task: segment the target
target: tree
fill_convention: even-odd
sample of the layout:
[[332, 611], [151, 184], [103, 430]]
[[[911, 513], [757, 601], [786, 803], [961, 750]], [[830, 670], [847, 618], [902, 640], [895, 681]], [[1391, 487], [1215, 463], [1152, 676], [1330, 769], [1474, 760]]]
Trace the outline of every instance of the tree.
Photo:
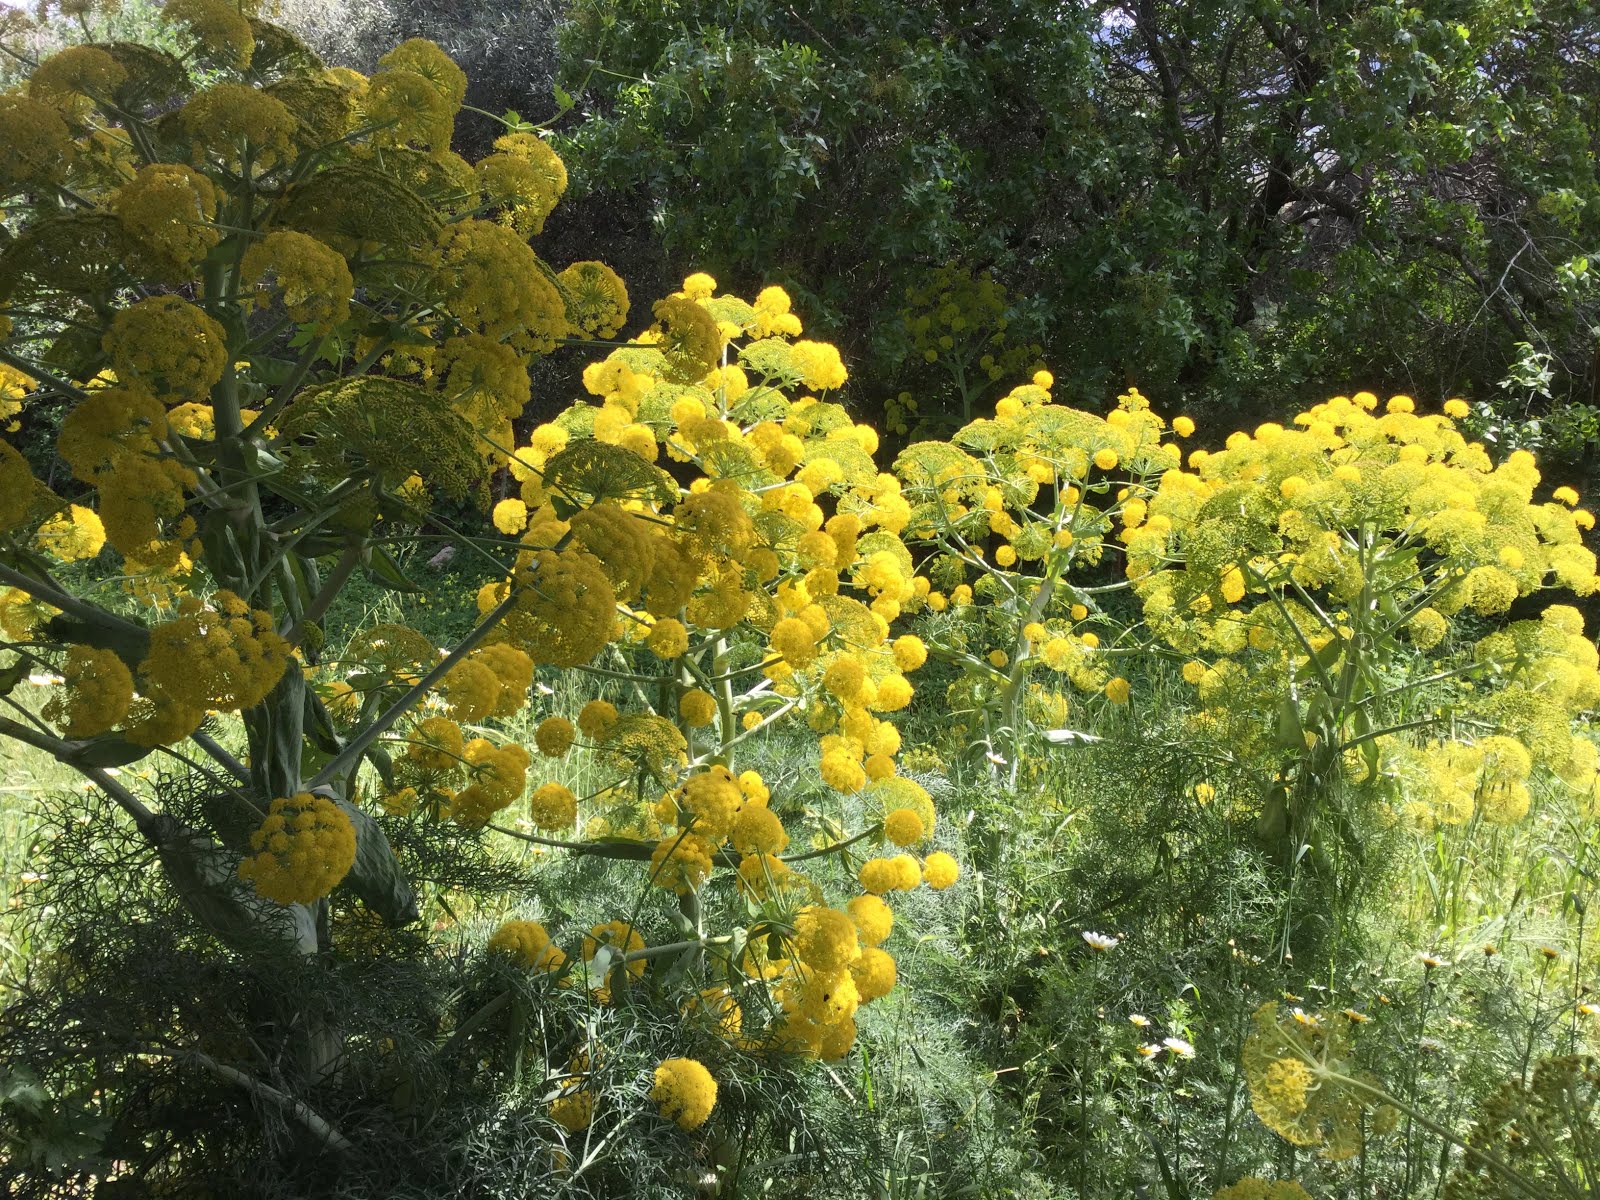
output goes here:
[[657, 217], [671, 252], [737, 279], [759, 264], [816, 293], [850, 353], [870, 349], [884, 389], [939, 387], [943, 375], [908, 361], [904, 324], [859, 317], [894, 308], [944, 266], [992, 273], [1016, 298], [1007, 325], [1015, 341], [1037, 340], [1062, 383], [1106, 394], [1134, 381], [1158, 398], [1237, 408], [1252, 421], [1288, 395], [1306, 401], [1351, 378], [1419, 394], [1492, 393], [1528, 345], [1550, 355], [1557, 402], [1593, 402], [1596, 307], [1588, 260], [1596, 242], [1594, 7], [1585, 3], [1097, 4], [1063, 7], [1016, 0], [991, 5], [807, 4], [684, 5], [655, 1], [579, 5], [565, 32], [566, 86], [587, 79], [582, 122], [564, 144], [584, 187], [635, 191]]

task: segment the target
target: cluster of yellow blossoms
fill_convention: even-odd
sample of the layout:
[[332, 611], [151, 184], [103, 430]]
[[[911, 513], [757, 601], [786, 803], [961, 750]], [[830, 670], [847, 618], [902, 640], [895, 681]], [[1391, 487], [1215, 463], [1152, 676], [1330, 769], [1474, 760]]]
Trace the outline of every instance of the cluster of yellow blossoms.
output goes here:
[[[781, 287], [742, 300], [699, 273], [651, 309], [649, 328], [582, 372], [588, 398], [523, 435], [531, 358], [566, 340], [616, 336], [631, 312], [623, 281], [598, 261], [550, 269], [529, 246], [568, 185], [562, 161], [537, 134], [512, 128], [474, 165], [449, 150], [467, 80], [437, 45], [414, 39], [385, 55], [371, 77], [329, 69], [227, 0], [172, 0], [164, 17], [208, 72], [199, 88], [119, 45], [73, 47], [41, 63], [25, 90], [0, 96], [0, 199], [51, 198], [0, 250], [0, 335], [20, 348], [42, 339], [40, 313], [71, 310], [98, 328], [47, 331], [74, 363], [0, 368], [0, 423], [25, 417], [35, 391], [68, 403], [55, 446], [78, 494], [69, 502], [46, 488], [17, 447], [0, 438], [0, 534], [8, 560], [88, 561], [109, 548], [156, 620], [145, 627], [65, 599], [44, 574], [0, 594], [0, 631], [63, 673], [42, 714], [64, 736], [167, 746], [191, 735], [210, 710], [241, 712], [259, 759], [301, 761], [301, 720], [277, 721], [265, 702], [281, 683], [297, 707], [303, 667], [332, 751], [373, 762], [388, 817], [481, 829], [527, 802], [522, 838], [629, 859], [695, 929], [693, 1013], [730, 1043], [837, 1059], [853, 1046], [858, 1011], [895, 987], [891, 895], [957, 881], [927, 789], [903, 772], [896, 724], [932, 651], [964, 668], [948, 700], [995, 763], [1015, 765], [1024, 716], [1059, 728], [1071, 715], [1066, 689], [1127, 706], [1135, 691], [1115, 665], [1147, 635], [1177, 660], [1203, 703], [1198, 726], [1250, 745], [1305, 679], [1338, 676], [1380, 628], [1425, 654], [1450, 647], [1462, 613], [1493, 617], [1545, 585], [1593, 594], [1597, 561], [1581, 542], [1594, 520], [1569, 490], [1536, 502], [1539, 474], [1526, 454], [1495, 465], [1452, 422], [1358, 392], [1184, 458], [1192, 421], [1164, 422], [1134, 388], [1104, 417], [1057, 404], [1042, 370], [948, 440], [916, 442], [880, 471], [877, 435], [836, 400], [849, 376], [836, 348], [810, 339]], [[1569, 717], [1600, 702], [1600, 670], [1575, 610], [1556, 607], [1477, 639], [1470, 668], [1492, 683], [1463, 707], [1470, 736], [1421, 744], [1299, 711], [1301, 741], [1338, 746], [1341, 766], [1408, 779], [1432, 821], [1519, 819], [1538, 765], [1593, 796], [1600, 752], [1570, 732]], [[419, 632], [394, 624], [365, 629], [340, 656], [318, 655], [319, 566], [385, 571], [385, 535], [417, 525], [435, 493], [488, 500], [486, 480], [505, 467], [511, 488], [491, 510], [504, 572], [475, 598], [488, 632], [446, 661]], [[1338, 1040], [1316, 1023], [1290, 1036], [1272, 1013], [1260, 1018], [1245, 1061], [1257, 1113], [1292, 1140], [1346, 1154], [1361, 1108], [1333, 1079]], [[260, 895], [283, 905], [321, 900], [353, 870], [361, 812], [296, 784], [273, 801], [238, 870]], [[924, 357], [996, 379], [1019, 362], [993, 282], [944, 276], [908, 299], [907, 332]], [[489, 941], [512, 964], [582, 982], [607, 1002], [661, 954], [628, 919], [597, 924], [562, 947], [538, 921], [509, 921]], [[733, 766], [742, 743], [792, 714], [814, 733], [823, 831], [800, 852], [761, 774]], [[529, 749], [496, 727], [532, 704], [539, 668], [594, 671], [609, 691], [572, 714], [542, 712]], [[699, 1061], [671, 1058], [655, 1069], [653, 1097], [687, 1131], [709, 1119], [717, 1083]], [[1121, 559], [1146, 630], [1117, 629], [1071, 572]], [[550, 1107], [562, 1127], [581, 1130], [595, 1113], [593, 1053], [573, 1056]], [[827, 855], [851, 868], [860, 892], [834, 904], [795, 864]], [[705, 932], [705, 900], [718, 901], [748, 939]], [[574, 794], [573, 750], [593, 757], [592, 795]], [[56, 637], [87, 612], [99, 640]], [[343, 345], [356, 360], [328, 373], [319, 365]], [[926, 612], [928, 642], [895, 625]]]
[[1276, 1003], [1266, 1003], [1254, 1013], [1254, 1028], [1243, 1049], [1243, 1065], [1253, 1110], [1265, 1126], [1296, 1146], [1316, 1146], [1324, 1157], [1337, 1162], [1360, 1153], [1367, 1130], [1380, 1135], [1394, 1130], [1399, 1113], [1388, 1103], [1374, 1107], [1367, 1094], [1349, 1084], [1350, 1079], [1370, 1086], [1376, 1082], [1350, 1065], [1349, 1021], [1341, 1016], [1329, 1018], [1294, 1009], [1288, 1017], [1281, 1016]]
[[[1462, 822], [1476, 810], [1491, 822], [1510, 823], [1527, 812], [1529, 769], [1541, 764], [1592, 797], [1596, 779], [1594, 746], [1571, 732], [1571, 719], [1600, 702], [1600, 661], [1575, 609], [1557, 605], [1481, 639], [1464, 653], [1449, 635], [1459, 613], [1494, 617], [1537, 589], [1562, 588], [1584, 597], [1597, 589], [1596, 557], [1581, 541], [1595, 522], [1568, 487], [1542, 502], [1534, 496], [1541, 479], [1530, 454], [1515, 451], [1497, 466], [1456, 428], [1459, 400], [1437, 415], [1418, 414], [1410, 397], [1395, 396], [1382, 407], [1370, 392], [1313, 406], [1287, 427], [1272, 425], [1233, 435], [1221, 451], [1192, 453], [1188, 470], [1171, 470], [1136, 495], [1122, 521], [1128, 568], [1152, 634], [1188, 660], [1182, 671], [1202, 701], [1197, 723], [1251, 753], [1267, 755], [1288, 736], [1303, 734], [1308, 753], [1341, 754], [1354, 779], [1410, 779], [1402, 803], [1421, 824]], [[1408, 661], [1419, 654], [1434, 660], [1428, 672], [1474, 678], [1492, 685], [1458, 700], [1455, 740], [1417, 747], [1381, 732], [1389, 698], [1376, 664]], [[1284, 728], [1282, 697], [1297, 693], [1313, 697], [1298, 713], [1298, 730]]]
[[261, 896], [281, 904], [307, 904], [325, 897], [349, 872], [356, 858], [356, 835], [351, 821], [335, 801], [314, 793], [299, 793], [292, 797], [274, 799], [262, 824], [250, 837], [251, 854], [239, 863], [239, 878], [252, 884]]
[[1043, 370], [996, 402], [995, 416], [972, 421], [946, 441], [913, 442], [894, 464], [913, 509], [904, 535], [924, 557], [931, 586], [927, 606], [946, 617], [939, 626], [941, 648], [966, 669], [947, 697], [952, 712], [964, 717], [976, 744], [1011, 763], [1025, 710], [1047, 713], [1054, 722], [1065, 721], [1071, 709], [1067, 696], [1050, 685], [1027, 682], [1042, 669], [1078, 691], [1124, 705], [1131, 698], [1128, 681], [1114, 672], [1095, 626], [1104, 619], [1068, 577], [1073, 570], [1097, 565], [1106, 557], [1118, 517], [1135, 507], [1128, 477], [1140, 479], [1179, 467], [1182, 453], [1136, 388], [1120, 397], [1116, 408], [1104, 417], [1054, 403], [1052, 375]]
[[[895, 463], [914, 511], [902, 535], [923, 554], [941, 650], [966, 669], [947, 697], [952, 711], [970, 720], [993, 761], [1013, 763], [1023, 716], [1058, 727], [1071, 715], [1068, 698], [1044, 683], [1035, 667], [1062, 676], [1075, 690], [1127, 705], [1134, 692], [1112, 655], [1149, 651], [1175, 657], [1198, 698], [1194, 729], [1259, 763], [1306, 756], [1306, 777], [1326, 781], [1325, 759], [1357, 781], [1399, 783], [1401, 809], [1418, 824], [1459, 823], [1477, 812], [1492, 823], [1512, 823], [1529, 810], [1529, 771], [1544, 766], [1593, 805], [1600, 774], [1593, 742], [1572, 733], [1572, 718], [1600, 704], [1600, 658], [1575, 609], [1558, 605], [1463, 645], [1450, 635], [1458, 616], [1496, 617], [1536, 590], [1559, 587], [1584, 597], [1598, 588], [1595, 554], [1582, 543], [1595, 521], [1569, 487], [1538, 500], [1540, 477], [1530, 455], [1517, 451], [1497, 465], [1455, 426], [1466, 406], [1451, 400], [1442, 415], [1420, 415], [1410, 397], [1338, 396], [1281, 424], [1232, 435], [1221, 450], [1183, 453], [1178, 442], [1196, 431], [1187, 417], [1165, 424], [1134, 388], [1104, 418], [1053, 403], [1048, 372], [999, 400], [994, 417], [971, 422], [947, 442], [915, 442]], [[1382, 727], [1391, 714], [1379, 664], [1428, 663], [1415, 673], [1480, 684], [1453, 700], [1453, 738], [1421, 745]], [[1094, 592], [1132, 589], [1142, 609], [1143, 627], [1116, 622], [1096, 606]], [[1126, 582], [1083, 591], [1069, 575], [1119, 557]]]
[[717, 1084], [705, 1066], [696, 1060], [687, 1058], [665, 1059], [655, 1070], [651, 1098], [657, 1103], [663, 1116], [673, 1121], [686, 1131], [698, 1128], [708, 1119], [716, 1101]]
[[[835, 1058], [854, 1042], [856, 1010], [894, 987], [895, 961], [882, 945], [894, 927], [888, 892], [954, 884], [960, 867], [947, 852], [909, 853], [935, 835], [936, 814], [927, 790], [897, 770], [900, 735], [890, 715], [906, 707], [928, 650], [917, 636], [891, 637], [891, 622], [924, 604], [929, 591], [899, 535], [911, 513], [897, 480], [875, 469], [876, 436], [815, 393], [841, 386], [847, 375], [834, 348], [806, 340], [786, 294], [769, 287], [752, 302], [718, 295], [714, 279], [695, 274], [658, 314], [656, 327], [583, 372], [592, 397], [533, 430], [509, 463], [519, 491], [494, 507], [494, 525], [525, 546], [507, 582], [485, 587], [478, 608], [508, 605], [502, 637], [540, 663], [580, 667], [609, 644], [652, 703], [630, 711], [596, 698], [574, 715], [546, 714], [533, 741], [551, 764], [580, 747], [618, 778], [581, 802], [563, 783], [549, 779], [529, 796], [529, 818], [543, 834], [627, 839], [650, 847], [648, 882], [684, 898], [708, 895], [719, 870], [729, 868], [735, 893], [762, 915], [738, 918], [769, 935], [737, 961], [712, 956], [721, 978], [696, 1001], [732, 1041]], [[820, 902], [820, 886], [791, 866], [790, 836], [759, 773], [728, 766], [737, 744], [800, 707], [818, 738], [818, 773], [829, 789], [899, 854], [860, 863], [862, 894], [838, 909]], [[636, 929], [618, 922], [606, 937], [593, 930], [572, 960], [539, 936], [520, 960], [548, 971], [565, 965], [603, 995], [643, 972], [648, 950]], [[448, 770], [462, 738], [452, 711], [417, 721], [401, 764], [408, 785], [425, 792], [419, 770]], [[710, 1106], [682, 1099], [713, 1093], [673, 1068], [663, 1109], [690, 1129]], [[568, 1129], [593, 1114], [591, 1088], [568, 1079], [551, 1110]], [[754, 988], [765, 992], [778, 1019], [763, 1033], [742, 1020]], [[528, 922], [512, 922], [494, 935], [497, 948], [521, 944]], [[660, 468], [662, 459], [695, 472], [685, 491]], [[734, 658], [732, 647], [753, 637], [757, 657]], [[614, 954], [632, 956], [619, 976]]]

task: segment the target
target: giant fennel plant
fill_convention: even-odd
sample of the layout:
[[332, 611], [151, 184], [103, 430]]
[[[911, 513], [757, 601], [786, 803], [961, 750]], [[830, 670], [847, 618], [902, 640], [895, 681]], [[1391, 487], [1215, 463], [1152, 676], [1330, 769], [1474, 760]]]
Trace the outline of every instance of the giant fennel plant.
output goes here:
[[895, 463], [913, 512], [905, 532], [931, 581], [930, 651], [960, 668], [947, 698], [1002, 780], [1015, 786], [1031, 749], [1082, 740], [1071, 719], [1075, 704], [1129, 705], [1161, 681], [1164, 662], [1195, 698], [1187, 732], [1197, 748], [1194, 785], [1202, 801], [1217, 799], [1209, 773], [1254, 775], [1257, 793], [1220, 799], [1255, 826], [1286, 874], [1309, 869], [1347, 893], [1363, 872], [1363, 841], [1374, 824], [1515, 823], [1527, 813], [1536, 772], [1592, 806], [1600, 758], [1573, 722], [1600, 702], [1596, 649], [1575, 606], [1538, 600], [1553, 591], [1584, 599], [1597, 591], [1596, 556], [1582, 541], [1595, 519], [1569, 486], [1542, 493], [1540, 471], [1525, 451], [1497, 463], [1456, 426], [1467, 405], [1452, 398], [1440, 414], [1421, 414], [1411, 397], [1338, 396], [1279, 424], [1231, 434], [1217, 451], [1180, 449], [1198, 431], [1185, 416], [1167, 425], [1134, 388], [1105, 417], [1056, 403], [1045, 371], [950, 438], [911, 444]]
[[[955, 882], [956, 860], [930, 848], [936, 815], [926, 790], [897, 771], [897, 727], [925, 648], [889, 625], [927, 592], [899, 535], [911, 514], [898, 479], [873, 465], [877, 437], [824, 397], [847, 377], [834, 348], [808, 340], [780, 288], [745, 302], [692, 275], [631, 342], [616, 342], [631, 313], [626, 287], [599, 261], [552, 268], [529, 245], [565, 189], [565, 168], [534, 128], [514, 124], [476, 164], [449, 149], [466, 79], [431, 42], [410, 40], [385, 55], [371, 77], [324, 67], [289, 34], [226, 0], [171, 0], [162, 13], [184, 56], [130, 43], [76, 45], [38, 63], [23, 89], [0, 96], [0, 185], [13, 220], [0, 251], [0, 411], [19, 441], [0, 438], [1, 734], [76, 768], [154, 851], [171, 890], [233, 952], [305, 958], [363, 933], [353, 911], [402, 927], [420, 915], [403, 829], [431, 824], [636, 864], [640, 889], [612, 898], [615, 919], [585, 930], [512, 920], [490, 936], [484, 953], [614, 1004], [654, 968], [670, 1011], [685, 1003], [738, 1050], [838, 1058], [852, 1046], [856, 1010], [894, 987], [892, 893]], [[405, 625], [367, 625], [341, 651], [323, 643], [324, 618], [358, 571], [404, 589], [396, 548], [441, 530], [491, 566], [497, 581], [460, 600], [471, 627], [445, 651]], [[818, 738], [818, 771], [840, 804], [785, 824], [761, 776], [736, 761], [747, 738], [801, 716]], [[341, 1069], [337, 1038], [306, 1017], [307, 1071], [266, 1085], [241, 1058], [183, 1052], [338, 1151], [351, 1141], [293, 1093]], [[587, 400], [519, 439], [532, 359], [589, 340], [612, 348], [584, 372]], [[615, 1119], [589, 1080], [605, 1053], [579, 1030], [571, 1061], [549, 1063], [551, 1137]], [[690, 1130], [709, 1119], [718, 1085], [696, 1058], [668, 1058], [650, 1081], [663, 1116]], [[530, 747], [505, 724], [544, 696], [536, 677], [588, 671], [593, 698], [573, 712], [541, 711]], [[178, 807], [120, 770], [154, 755], [181, 764], [205, 800]], [[860, 880], [860, 895], [831, 895], [801, 864], [837, 856]], [[558, 759], [588, 754], [603, 785], [579, 798], [554, 776]], [[27, 677], [58, 679], [41, 706], [17, 699]], [[454, 515], [476, 505], [488, 519], [458, 531]], [[493, 1000], [458, 1032], [481, 1026], [505, 1006]], [[491, 504], [490, 479], [510, 480], [511, 493]]]

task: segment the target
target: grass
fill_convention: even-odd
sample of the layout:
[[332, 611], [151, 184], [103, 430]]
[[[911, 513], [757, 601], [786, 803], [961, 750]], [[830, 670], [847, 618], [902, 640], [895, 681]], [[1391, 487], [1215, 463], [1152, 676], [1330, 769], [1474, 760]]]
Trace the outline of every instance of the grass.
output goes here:
[[[81, 776], [43, 752], [7, 739], [0, 741], [0, 893], [8, 910], [21, 907], [25, 890], [40, 881], [41, 873], [48, 869], [43, 841], [46, 829], [36, 802], [42, 795], [87, 791]], [[0, 920], [0, 1002], [13, 990], [32, 950], [23, 923]], [[42, 704], [46, 689], [23, 682], [11, 697], [32, 711]], [[84, 819], [93, 819], [86, 805]]]

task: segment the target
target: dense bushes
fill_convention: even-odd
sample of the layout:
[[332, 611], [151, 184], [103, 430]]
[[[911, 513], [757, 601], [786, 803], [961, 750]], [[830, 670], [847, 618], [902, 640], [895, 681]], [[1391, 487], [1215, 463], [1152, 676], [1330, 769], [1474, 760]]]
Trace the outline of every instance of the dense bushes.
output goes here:
[[[580, 94], [585, 120], [561, 131], [586, 188], [639, 192], [674, 254], [740, 282], [775, 273], [797, 284], [882, 398], [908, 387], [926, 402], [933, 376], [916, 369], [895, 312], [945, 264], [992, 273], [1019, 298], [1009, 316], [1072, 391], [1104, 395], [1136, 381], [1152, 393], [1258, 421], [1315, 400], [1335, 381], [1497, 401], [1497, 385], [1535, 352], [1554, 374], [1543, 387], [1564, 404], [1593, 404], [1595, 82], [1583, 48], [1596, 33], [1588, 4], [1086, 5], [1070, 10], [1025, 0], [989, 5], [675, 3], [577, 3], [564, 33], [565, 83]], [[1530, 394], [1521, 387], [1504, 398], [1519, 415]]]

